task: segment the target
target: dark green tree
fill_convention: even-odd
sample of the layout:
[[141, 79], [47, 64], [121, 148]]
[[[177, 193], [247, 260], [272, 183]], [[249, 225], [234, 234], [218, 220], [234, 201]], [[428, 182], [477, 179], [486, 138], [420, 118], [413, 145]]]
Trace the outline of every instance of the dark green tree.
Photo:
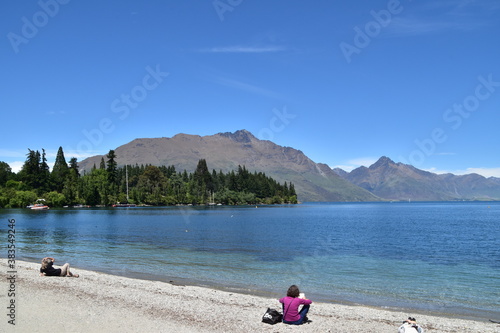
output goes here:
[[189, 176], [186, 170], [184, 170], [182, 174], [182, 179], [184, 183], [187, 183], [189, 180]]
[[[286, 182], [282, 185], [275, 180], [261, 172], [250, 173], [245, 166], [238, 166], [237, 170], [230, 171], [224, 174], [221, 169], [218, 173], [214, 170], [209, 171], [206, 160], [200, 160], [194, 172], [189, 174], [185, 171], [177, 172], [174, 166], [127, 165], [127, 169], [117, 167], [115, 151], [110, 150], [107, 163], [101, 157], [101, 168], [97, 169], [93, 167], [91, 171], [80, 175], [76, 158], [71, 158], [69, 168], [60, 146], [52, 172], [48, 168], [45, 149], [42, 154], [30, 149], [22, 169], [16, 176], [5, 162], [0, 162], [0, 206], [11, 207], [22, 207], [43, 196], [53, 206], [82, 203], [93, 205], [108, 205], [117, 201], [122, 202], [126, 200], [127, 187], [133, 203], [157, 205], [192, 204], [205, 204], [210, 202], [227, 204], [286, 203], [298, 203], [294, 185], [290, 182]], [[14, 175], [9, 180], [9, 174]]]
[[102, 169], [97, 169], [84, 176], [82, 180], [83, 184], [83, 197], [86, 204], [93, 205], [109, 205], [109, 186], [108, 182], [107, 171]]
[[74, 204], [83, 203], [81, 196], [83, 192], [81, 182], [79, 182], [79, 177], [77, 159], [73, 157], [70, 160], [70, 165], [68, 169], [68, 174], [64, 183], [62, 193], [66, 198], [68, 204]]
[[99, 169], [106, 169], [106, 166], [104, 158], [102, 156]]
[[30, 149], [28, 149], [27, 157], [19, 174], [19, 179], [27, 185], [31, 189], [36, 189], [40, 187], [40, 164], [41, 164], [39, 151], [35, 151]]
[[192, 193], [199, 196], [201, 202], [204, 202], [213, 191], [214, 189], [211, 173], [209, 172], [207, 164], [205, 159], [200, 159], [198, 163], [197, 167], [193, 175], [194, 182], [197, 193]]
[[43, 193], [50, 191], [51, 180], [50, 175], [50, 169], [47, 163], [47, 161], [45, 149], [42, 148], [42, 152], [40, 168], [40, 185], [39, 190], [42, 194]]
[[157, 205], [163, 204], [163, 194], [165, 194], [166, 182], [166, 178], [159, 168], [155, 166], [147, 166], [143, 174], [139, 177], [138, 186], [140, 190], [146, 194], [146, 200], [148, 204]]
[[70, 160], [69, 165], [69, 169], [75, 171], [77, 176], [79, 176], [79, 170], [78, 165], [77, 158], [73, 157]]
[[226, 186], [229, 190], [234, 191], [239, 191], [238, 184], [238, 179], [233, 169], [227, 176], [226, 179]]
[[200, 185], [204, 183], [207, 184], [212, 181], [211, 180], [211, 175], [208, 169], [208, 167], [205, 159], [200, 159], [197, 165], [196, 169], [194, 173], [194, 178], [196, 182]]
[[5, 162], [1, 161], [0, 162], [0, 187], [5, 186], [6, 182], [11, 179], [13, 179], [15, 175], [12, 171], [10, 165]]
[[55, 163], [51, 173], [51, 180], [53, 188], [56, 192], [61, 192], [64, 186], [64, 183], [69, 174], [69, 168], [64, 156], [64, 153], [62, 147], [59, 147], [56, 157]]
[[108, 175], [108, 180], [110, 184], [117, 184], [117, 179], [118, 177], [117, 172], [117, 168], [116, 155], [114, 150], [110, 150], [108, 154], [106, 155], [107, 157], [107, 168], [106, 168]]

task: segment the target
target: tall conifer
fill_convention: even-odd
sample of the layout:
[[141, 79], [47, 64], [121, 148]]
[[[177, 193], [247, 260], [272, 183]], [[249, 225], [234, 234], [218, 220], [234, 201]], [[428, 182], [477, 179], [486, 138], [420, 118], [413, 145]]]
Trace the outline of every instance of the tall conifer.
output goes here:
[[116, 184], [117, 182], [117, 162], [115, 161], [116, 157], [114, 150], [110, 150], [108, 154], [107, 155], [108, 160], [107, 161], [107, 169], [106, 169], [108, 173], [108, 180], [110, 184]]
[[40, 168], [40, 189], [42, 192], [46, 192], [50, 191], [50, 169], [47, 163], [47, 161], [45, 149], [42, 148], [42, 154]]
[[27, 157], [19, 174], [19, 179], [29, 186], [32, 189], [37, 189], [40, 185], [39, 181], [40, 165], [40, 156], [39, 152], [34, 150], [28, 149]]
[[79, 177], [79, 170], [77, 160], [77, 158], [73, 157], [70, 159], [69, 166], [70, 164], [69, 168], [70, 170], [74, 170]]
[[55, 190], [59, 192], [62, 190], [64, 183], [69, 173], [68, 165], [65, 159], [62, 147], [59, 147], [54, 165], [51, 174], [52, 183]]
[[106, 166], [104, 158], [102, 156], [99, 169], [106, 169]]

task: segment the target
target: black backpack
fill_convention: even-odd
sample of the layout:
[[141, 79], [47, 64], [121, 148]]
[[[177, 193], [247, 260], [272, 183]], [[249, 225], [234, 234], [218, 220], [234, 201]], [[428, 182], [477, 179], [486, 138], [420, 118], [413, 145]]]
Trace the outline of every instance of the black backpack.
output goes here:
[[268, 308], [262, 318], [262, 322], [267, 323], [273, 325], [277, 323], [282, 322], [283, 316], [280, 312], [275, 309]]

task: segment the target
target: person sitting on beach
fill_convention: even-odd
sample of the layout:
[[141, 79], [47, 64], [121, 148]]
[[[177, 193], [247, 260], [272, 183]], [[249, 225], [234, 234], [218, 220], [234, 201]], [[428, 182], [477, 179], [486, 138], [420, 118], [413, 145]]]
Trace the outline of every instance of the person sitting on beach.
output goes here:
[[403, 325], [399, 326], [398, 333], [423, 333], [424, 331], [417, 323], [415, 319], [416, 318], [409, 317], [407, 320], [403, 321]]
[[53, 267], [53, 263], [55, 262], [55, 259], [51, 257], [46, 257], [42, 259], [42, 262], [40, 270], [40, 276], [51, 276], [74, 277], [79, 277], [79, 275], [78, 274], [74, 274], [70, 271], [70, 267], [69, 263], [65, 263], [61, 268], [57, 268], [57, 269]]
[[[287, 296], [280, 299], [279, 298], [279, 302], [283, 304], [283, 323], [296, 325], [300, 325], [308, 321], [306, 316], [309, 310], [312, 301], [304, 298], [304, 296], [300, 297], [301, 295], [299, 289], [295, 284], [289, 287], [287, 292]], [[302, 303], [303, 307], [299, 312], [299, 307]]]

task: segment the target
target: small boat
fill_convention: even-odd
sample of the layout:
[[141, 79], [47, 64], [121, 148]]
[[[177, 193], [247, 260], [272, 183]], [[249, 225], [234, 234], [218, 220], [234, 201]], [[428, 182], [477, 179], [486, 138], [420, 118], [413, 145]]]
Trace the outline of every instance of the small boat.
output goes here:
[[36, 204], [28, 206], [30, 209], [35, 210], [46, 210], [50, 208], [46, 205], [42, 204]]
[[116, 203], [118, 204], [114, 204], [111, 206], [116, 208], [119, 207], [136, 207], [136, 204], [122, 203], [124, 204], [120, 203]]
[[74, 208], [91, 208], [91, 206], [89, 205], [78, 204], [78, 205], [71, 206]]

